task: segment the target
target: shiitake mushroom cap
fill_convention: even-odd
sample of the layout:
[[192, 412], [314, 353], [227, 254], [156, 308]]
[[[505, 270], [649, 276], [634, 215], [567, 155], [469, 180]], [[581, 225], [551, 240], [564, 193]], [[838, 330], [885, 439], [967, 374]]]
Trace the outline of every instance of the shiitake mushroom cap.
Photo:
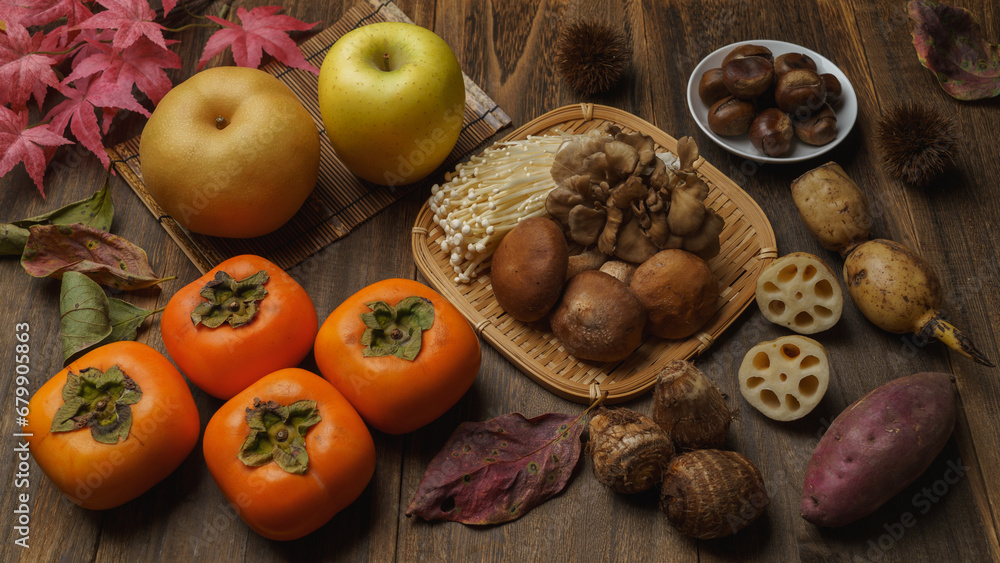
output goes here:
[[627, 285], [610, 275], [598, 270], [586, 270], [569, 279], [561, 299], [550, 316], [550, 324], [553, 332], [568, 353], [580, 359], [601, 362], [619, 361], [625, 358], [641, 344], [646, 318], [646, 311]]

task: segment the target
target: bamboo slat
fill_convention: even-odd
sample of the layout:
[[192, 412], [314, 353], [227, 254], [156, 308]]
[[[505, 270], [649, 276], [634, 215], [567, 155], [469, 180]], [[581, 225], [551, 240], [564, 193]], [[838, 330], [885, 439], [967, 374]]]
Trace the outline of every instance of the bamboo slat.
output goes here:
[[[412, 232], [412, 248], [417, 267], [433, 286], [455, 304], [483, 338], [537, 383], [561, 397], [586, 404], [606, 391], [608, 403], [625, 401], [642, 393], [654, 385], [657, 372], [671, 360], [692, 358], [705, 351], [753, 300], [759, 274], [777, 255], [775, 236], [766, 215], [749, 195], [707, 161], [697, 171], [710, 188], [706, 203], [723, 217], [726, 223], [720, 238], [721, 251], [709, 264], [723, 286], [716, 313], [702, 331], [685, 340], [668, 340], [647, 336], [642, 345], [625, 360], [617, 363], [600, 364], [578, 360], [567, 353], [551, 332], [527, 325], [508, 316], [497, 304], [492, 292], [487, 261], [468, 284], [454, 283], [449, 253], [440, 248], [444, 232], [433, 220], [433, 213], [427, 204], [422, 207]], [[592, 104], [580, 104], [559, 108], [530, 122], [508, 135], [504, 140], [523, 139], [530, 135], [551, 135], [559, 133], [584, 133], [610, 122], [629, 132], [639, 131], [654, 138], [658, 151], [666, 150], [676, 154], [677, 141], [648, 122], [618, 109]]]

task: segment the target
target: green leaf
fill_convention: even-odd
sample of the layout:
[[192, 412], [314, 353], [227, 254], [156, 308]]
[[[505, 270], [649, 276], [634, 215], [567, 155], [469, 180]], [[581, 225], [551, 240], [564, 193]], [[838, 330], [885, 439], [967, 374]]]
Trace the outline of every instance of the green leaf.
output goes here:
[[76, 355], [99, 343], [112, 333], [110, 314], [110, 305], [107, 297], [99, 285], [84, 275], [70, 270], [63, 277], [60, 293], [60, 327], [62, 339], [62, 350], [65, 366]]
[[53, 417], [51, 432], [66, 432], [76, 430], [82, 427], [82, 424], [74, 420], [83, 409], [89, 405], [88, 401], [80, 397], [71, 397], [59, 407]]
[[16, 221], [12, 224], [25, 229], [35, 225], [66, 225], [78, 223], [103, 231], [110, 230], [112, 223], [114, 210], [109, 189], [110, 175], [101, 189], [88, 198], [77, 201], [45, 214]]
[[30, 233], [21, 261], [22, 266], [32, 276], [61, 278], [67, 271], [79, 272], [102, 284], [125, 290], [149, 287], [172, 278], [158, 278], [149, 266], [145, 251], [125, 239], [82, 224], [66, 225], [36, 225], [29, 228]]
[[163, 308], [152, 310], [141, 308], [116, 298], [109, 298], [109, 314], [112, 332], [97, 345], [99, 346], [120, 341], [134, 341], [137, 336], [137, 331], [146, 318], [163, 310]]
[[13, 224], [0, 224], [0, 255], [14, 255], [21, 256], [29, 235], [29, 231], [26, 229]]

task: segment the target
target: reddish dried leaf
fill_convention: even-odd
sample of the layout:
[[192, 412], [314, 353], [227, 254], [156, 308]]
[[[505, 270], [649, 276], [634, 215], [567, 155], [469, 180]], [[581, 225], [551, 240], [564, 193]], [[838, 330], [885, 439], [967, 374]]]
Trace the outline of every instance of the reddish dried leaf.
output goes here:
[[157, 277], [150, 267], [144, 250], [121, 237], [77, 223], [70, 225], [38, 225], [30, 227], [30, 232], [21, 261], [22, 266], [32, 276], [61, 278], [64, 272], [71, 271], [81, 273], [101, 284], [125, 290], [138, 289], [153, 286], [167, 279]]
[[44, 26], [57, 20], [62, 17], [66, 17], [68, 26], [72, 26], [92, 16], [92, 12], [79, 0], [33, 0], [32, 6], [19, 22], [26, 26]]
[[0, 106], [0, 155], [0, 176], [6, 175], [18, 162], [23, 162], [28, 173], [44, 198], [43, 178], [47, 159], [42, 148], [44, 146], [57, 146], [72, 143], [53, 130], [49, 124], [44, 124], [28, 127], [29, 111], [25, 109], [17, 113], [6, 107]]
[[582, 415], [574, 416], [558, 413], [549, 413], [530, 419], [513, 412], [484, 422], [460, 424], [439, 453], [432, 460], [406, 511], [407, 516], [416, 515], [428, 520], [441, 519], [476, 525], [497, 524], [517, 519], [542, 502], [561, 492], [570, 479], [581, 452]]
[[[117, 108], [135, 111], [148, 117], [150, 113], [137, 102], [131, 92], [120, 89], [114, 81], [103, 81], [100, 76], [92, 76], [74, 80], [74, 87], [64, 86], [67, 99], [51, 109], [43, 119], [51, 122], [53, 130], [63, 134], [68, 124], [75, 138], [100, 159], [105, 168], [109, 167], [110, 161], [101, 141], [101, 130], [97, 121], [96, 110], [100, 109], [106, 114], [106, 108]], [[104, 131], [106, 132], [110, 122], [105, 114], [105, 124]]]
[[918, 58], [923, 66], [934, 72], [943, 89], [950, 95], [961, 100], [976, 100], [1000, 95], [1000, 45], [991, 45], [984, 39], [980, 25], [974, 16], [967, 10], [928, 0], [911, 0], [908, 5], [908, 13], [914, 24], [912, 31], [913, 42]]
[[100, 12], [85, 20], [77, 26], [81, 29], [116, 29], [113, 44], [114, 49], [125, 49], [144, 35], [161, 47], [166, 48], [166, 44], [163, 36], [164, 27], [153, 21], [156, 15], [146, 0], [96, 0], [108, 10]]
[[[133, 84], [146, 94], [155, 105], [173, 86], [164, 69], [181, 67], [181, 61], [179, 56], [171, 50], [161, 47], [145, 37], [141, 37], [126, 50], [120, 51], [96, 39], [88, 38], [87, 42], [92, 48], [85, 57], [79, 56], [75, 58], [73, 71], [64, 81], [68, 82], [97, 74], [100, 82], [107, 82], [110, 86], [104, 88], [112, 91], [131, 92]], [[167, 41], [168, 45], [177, 41]]]
[[15, 108], [24, 107], [32, 93], [41, 109], [48, 86], [60, 90], [60, 84], [52, 67], [59, 62], [51, 56], [34, 53], [42, 50], [42, 43], [46, 36], [42, 31], [30, 36], [26, 28], [15, 22], [9, 22], [5, 33], [0, 33], [0, 105], [9, 105]]
[[248, 11], [241, 7], [237, 8], [237, 15], [241, 21], [240, 25], [215, 16], [205, 16], [224, 27], [212, 35], [207, 42], [198, 66], [199, 70], [213, 57], [231, 46], [237, 66], [257, 68], [261, 64], [262, 50], [266, 51], [289, 67], [302, 69], [318, 75], [318, 69], [307, 61], [287, 32], [308, 30], [318, 23], [306, 23], [288, 15], [274, 15], [283, 8], [276, 6], [263, 6]]

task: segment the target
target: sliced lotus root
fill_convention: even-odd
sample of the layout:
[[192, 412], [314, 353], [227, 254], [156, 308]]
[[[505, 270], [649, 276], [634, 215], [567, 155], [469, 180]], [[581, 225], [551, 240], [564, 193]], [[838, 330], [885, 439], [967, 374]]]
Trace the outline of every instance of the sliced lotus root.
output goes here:
[[843, 306], [843, 293], [836, 274], [828, 265], [815, 255], [797, 251], [777, 259], [762, 272], [758, 279], [756, 290], [756, 301], [761, 311], [769, 321], [789, 328], [801, 334], [811, 334], [831, 328], [840, 318]]
[[769, 418], [781, 421], [796, 420], [811, 412], [825, 394], [829, 381], [829, 361], [825, 350], [821, 344], [805, 336], [792, 335], [755, 345], [746, 355], [739, 370], [740, 392], [749, 403]]

